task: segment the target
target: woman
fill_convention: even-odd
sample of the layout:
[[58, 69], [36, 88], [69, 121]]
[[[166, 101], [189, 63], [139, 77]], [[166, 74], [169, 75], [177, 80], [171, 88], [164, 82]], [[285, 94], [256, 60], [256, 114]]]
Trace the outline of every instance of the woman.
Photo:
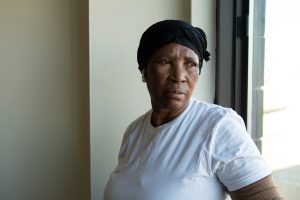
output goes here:
[[225, 199], [227, 193], [234, 199], [281, 199], [271, 177], [271, 172], [266, 166], [258, 150], [247, 133], [242, 119], [231, 109], [199, 101], [191, 96], [199, 77], [203, 60], [209, 61], [209, 54], [206, 50], [207, 46], [206, 35], [201, 29], [179, 20], [166, 20], [154, 24], [145, 31], [140, 41], [137, 56], [140, 71], [147, 86], [151, 100], [152, 109], [141, 116], [127, 127], [120, 150], [118, 165], [112, 174], [105, 190], [104, 200], [194, 200], [198, 199], [211, 200], [218, 200]]

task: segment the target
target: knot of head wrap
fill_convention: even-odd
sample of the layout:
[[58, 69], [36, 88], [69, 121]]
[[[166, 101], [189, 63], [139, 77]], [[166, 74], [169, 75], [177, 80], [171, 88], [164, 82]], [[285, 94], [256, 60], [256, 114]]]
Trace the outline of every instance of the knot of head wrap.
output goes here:
[[165, 20], [156, 23], [150, 26], [143, 34], [140, 41], [137, 53], [137, 59], [139, 66], [139, 70], [142, 72], [144, 65], [153, 54], [155, 51], [163, 46], [173, 42], [183, 45], [191, 49], [198, 55], [200, 64], [200, 70], [202, 66], [202, 60], [208, 61], [210, 54], [207, 50], [207, 41], [206, 36], [203, 30], [197, 27], [195, 27], [188, 23], [180, 20]]

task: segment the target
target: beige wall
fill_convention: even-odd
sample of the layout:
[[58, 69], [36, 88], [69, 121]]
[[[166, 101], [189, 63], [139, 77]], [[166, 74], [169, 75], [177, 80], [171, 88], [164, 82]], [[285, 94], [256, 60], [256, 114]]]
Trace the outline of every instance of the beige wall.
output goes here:
[[[212, 17], [215, 1], [207, 0], [196, 1], [192, 0], [142, 0], [118, 1], [90, 0], [90, 11], [88, 15], [88, 2], [83, 0], [29, 0], [25, 2], [20, 0], [0, 0], [0, 142], [0, 199], [25, 200], [33, 200], [37, 199], [50, 200], [89, 199], [90, 194], [89, 153], [89, 127], [91, 131], [91, 173], [92, 200], [102, 199], [103, 190], [109, 175], [117, 161], [117, 156], [123, 133], [127, 125], [138, 116], [150, 108], [150, 103], [145, 85], [141, 81], [141, 77], [137, 69], [136, 54], [139, 39], [145, 28], [156, 21], [169, 18], [186, 20], [204, 28], [208, 34], [210, 48], [214, 50], [214, 21]], [[212, 61], [204, 66], [195, 94], [198, 98], [212, 102], [214, 91], [214, 53]], [[90, 85], [90, 105], [91, 113], [89, 113], [89, 83]], [[90, 28], [88, 28], [88, 16], [90, 16]], [[90, 49], [87, 45], [90, 36]]]
[[0, 7], [0, 155], [0, 200], [86, 200], [90, 198], [89, 163], [89, 123], [88, 58], [88, 5], [82, 0], [0, 0]]
[[208, 46], [208, 50], [211, 54], [209, 63], [204, 62], [203, 69], [202, 67], [200, 78], [197, 84], [197, 87], [194, 92], [194, 96], [195, 96], [204, 101], [210, 102], [214, 102], [215, 92], [215, 76], [216, 54], [216, 0], [191, 0], [191, 21], [193, 25], [200, 27], [204, 30], [207, 36]]
[[[209, 40], [210, 46], [214, 51], [215, 37], [215, 17], [211, 18], [215, 11], [215, 1], [209, 0], [201, 0], [202, 5], [196, 4], [194, 11], [195, 19], [191, 15], [191, 5], [195, 1], [187, 0], [129, 0], [127, 1], [115, 0], [106, 1], [102, 0], [90, 0], [90, 58], [91, 124], [91, 166], [92, 200], [98, 200], [102, 199], [103, 191], [110, 173], [114, 168], [117, 162], [117, 157], [123, 133], [125, 129], [133, 119], [140, 115], [150, 108], [150, 103], [146, 87], [141, 80], [141, 76], [137, 68], [136, 53], [140, 36], [147, 27], [156, 21], [170, 18], [191, 21], [192, 17], [195, 24], [209, 29], [210, 33]], [[211, 62], [205, 65], [195, 95], [199, 98], [211, 102], [213, 101], [214, 87], [214, 54]]]

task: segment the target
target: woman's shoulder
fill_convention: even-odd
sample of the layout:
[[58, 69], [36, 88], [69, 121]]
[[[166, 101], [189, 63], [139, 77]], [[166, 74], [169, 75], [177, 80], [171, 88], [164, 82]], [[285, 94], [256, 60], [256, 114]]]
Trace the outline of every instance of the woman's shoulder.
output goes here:
[[191, 124], [193, 124], [199, 128], [200, 129], [201, 127], [201, 129], [205, 128], [206, 132], [210, 132], [220, 125], [225, 126], [223, 125], [228, 126], [227, 125], [223, 123], [221, 123], [225, 121], [230, 124], [238, 124], [242, 126], [245, 124], [243, 120], [233, 109], [214, 104], [201, 101], [198, 100], [193, 98], [191, 102], [190, 111], [189, 109], [188, 115], [186, 119], [189, 119]]
[[202, 101], [199, 100], [195, 98], [192, 98], [191, 101], [191, 112], [192, 112], [197, 115], [201, 115], [203, 117], [208, 118], [206, 117], [217, 119], [223, 118], [225, 116], [239, 117], [239, 115], [231, 108], [225, 107], [215, 104]]
[[132, 132], [135, 132], [135, 130], [141, 128], [147, 123], [148, 119], [151, 114], [151, 109], [149, 110], [143, 114], [138, 117], [130, 123], [127, 127], [125, 132], [124, 137], [128, 137]]

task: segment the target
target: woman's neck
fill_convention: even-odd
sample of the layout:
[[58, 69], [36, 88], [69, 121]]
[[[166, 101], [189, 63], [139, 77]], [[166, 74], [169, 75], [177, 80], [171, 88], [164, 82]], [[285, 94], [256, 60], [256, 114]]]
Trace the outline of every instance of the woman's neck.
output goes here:
[[151, 118], [151, 124], [155, 127], [157, 127], [167, 123], [171, 121], [181, 114], [185, 109], [185, 106], [183, 109], [175, 111], [170, 110], [166, 109], [157, 109], [153, 108], [153, 110]]

